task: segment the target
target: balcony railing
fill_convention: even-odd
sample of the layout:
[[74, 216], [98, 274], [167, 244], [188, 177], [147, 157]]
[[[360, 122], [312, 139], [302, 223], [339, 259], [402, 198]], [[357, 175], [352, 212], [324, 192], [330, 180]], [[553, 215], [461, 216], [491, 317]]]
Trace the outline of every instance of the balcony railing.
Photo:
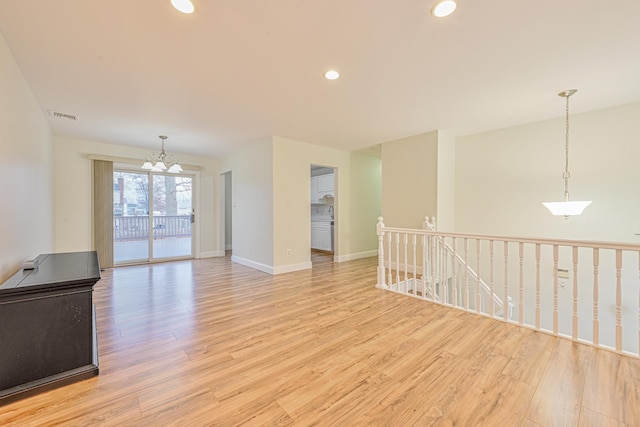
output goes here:
[[[116, 216], [114, 219], [114, 241], [121, 241], [147, 239], [150, 231], [149, 216]], [[153, 234], [154, 239], [168, 237], [191, 236], [191, 215], [180, 215], [178, 216], [154, 216], [151, 230]]]
[[423, 229], [387, 228], [380, 217], [378, 224], [378, 264], [377, 287], [494, 318], [591, 345], [638, 357], [640, 352], [640, 245], [565, 240], [531, 239], [438, 232], [433, 226]]

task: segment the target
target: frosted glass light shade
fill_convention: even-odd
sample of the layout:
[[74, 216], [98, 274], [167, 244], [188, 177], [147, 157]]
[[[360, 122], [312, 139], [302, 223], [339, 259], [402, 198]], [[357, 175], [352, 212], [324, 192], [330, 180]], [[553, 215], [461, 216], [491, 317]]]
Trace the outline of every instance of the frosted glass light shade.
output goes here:
[[581, 215], [585, 208], [590, 205], [593, 201], [566, 201], [562, 202], [548, 202], [542, 203], [553, 215], [570, 216]]
[[183, 170], [179, 164], [173, 164], [168, 170], [169, 173], [179, 173], [183, 171]]
[[146, 170], [150, 170], [153, 169], [153, 166], [151, 162], [147, 161], [145, 161], [141, 168]]

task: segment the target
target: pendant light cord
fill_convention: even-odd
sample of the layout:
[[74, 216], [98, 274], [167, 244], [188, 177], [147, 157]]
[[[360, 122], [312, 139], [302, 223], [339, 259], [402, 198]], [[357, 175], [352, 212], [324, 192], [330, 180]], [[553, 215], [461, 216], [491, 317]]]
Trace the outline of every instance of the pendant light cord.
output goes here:
[[570, 177], [569, 166], [569, 98], [573, 93], [567, 93], [565, 97], [566, 98], [565, 119], [566, 117], [565, 124], [565, 171], [563, 176], [565, 183], [564, 200], [569, 201], [568, 181]]

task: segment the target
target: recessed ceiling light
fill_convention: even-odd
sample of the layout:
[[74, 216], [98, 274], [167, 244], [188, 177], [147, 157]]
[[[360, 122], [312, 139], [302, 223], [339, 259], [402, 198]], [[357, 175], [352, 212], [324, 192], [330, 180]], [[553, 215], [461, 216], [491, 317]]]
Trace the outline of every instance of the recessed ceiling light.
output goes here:
[[454, 12], [457, 6], [455, 0], [442, 0], [437, 3], [431, 10], [432, 15], [439, 18], [448, 16]]
[[337, 71], [333, 70], [330, 70], [325, 73], [325, 78], [330, 80], [334, 80], [339, 78], [339, 74]]
[[194, 12], [195, 11], [195, 7], [192, 1], [190, 0], [171, 0], [171, 3], [174, 8], [181, 12], [186, 14], [190, 14]]

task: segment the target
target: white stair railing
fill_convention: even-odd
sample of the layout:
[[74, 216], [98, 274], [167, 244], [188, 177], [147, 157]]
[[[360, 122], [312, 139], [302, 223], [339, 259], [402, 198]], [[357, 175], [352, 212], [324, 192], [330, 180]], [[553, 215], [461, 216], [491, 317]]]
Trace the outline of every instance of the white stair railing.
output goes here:
[[[456, 275], [458, 271], [458, 278], [461, 270], [463, 271], [465, 283], [464, 289], [468, 290], [468, 279], [476, 283], [479, 293], [480, 300], [486, 297], [493, 297], [493, 302], [492, 309], [489, 314], [493, 314], [495, 316], [502, 317], [506, 320], [512, 319], [513, 313], [513, 305], [511, 296], [507, 296], [508, 305], [505, 312], [503, 300], [495, 293], [491, 290], [490, 286], [485, 283], [469, 264], [468, 255], [469, 250], [468, 246], [463, 247], [464, 259], [450, 244], [446, 243], [442, 237], [436, 236], [437, 245], [444, 245], [445, 255], [451, 257], [457, 268], [454, 269], [454, 279]], [[423, 224], [423, 229], [436, 232], [436, 226], [435, 217], [430, 218], [425, 216]], [[465, 299], [461, 301], [466, 308], [469, 308], [468, 292], [466, 292], [461, 296]], [[457, 285], [456, 290], [461, 288]], [[440, 253], [437, 249], [435, 253]]]
[[[378, 250], [377, 287], [421, 299], [486, 316], [635, 357], [640, 357], [640, 245], [567, 240], [535, 239], [438, 232], [432, 223], [423, 229], [388, 227], [380, 217], [377, 226]], [[503, 309], [503, 301], [508, 301], [507, 309]]]

